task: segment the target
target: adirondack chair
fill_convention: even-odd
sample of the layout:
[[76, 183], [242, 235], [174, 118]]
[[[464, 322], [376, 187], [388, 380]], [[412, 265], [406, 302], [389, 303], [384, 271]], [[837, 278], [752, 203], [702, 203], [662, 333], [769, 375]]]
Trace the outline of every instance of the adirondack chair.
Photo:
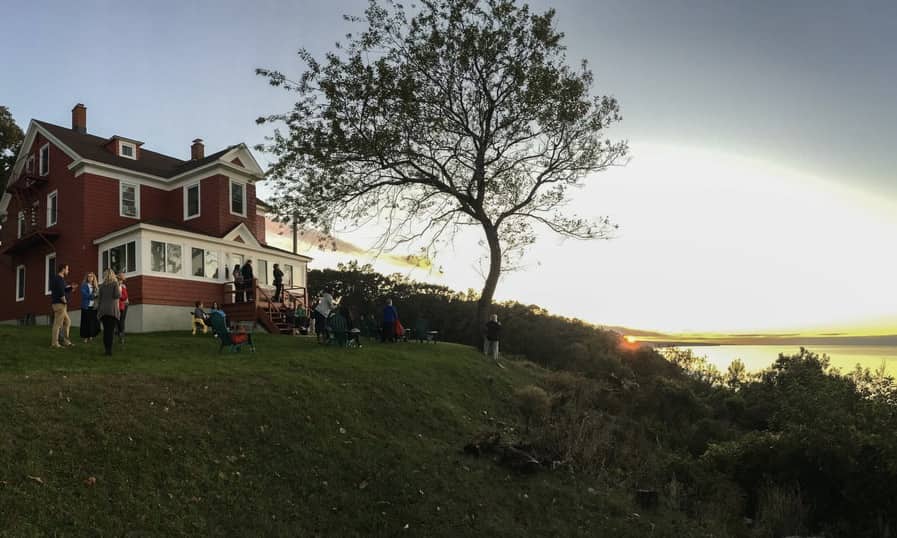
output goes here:
[[348, 347], [348, 324], [345, 318], [339, 314], [333, 314], [328, 319], [327, 323], [328, 323], [331, 335], [331, 342], [336, 344], [341, 347]]
[[436, 344], [439, 332], [435, 330], [430, 329], [429, 321], [425, 319], [418, 319], [415, 324], [413, 331], [414, 338], [418, 340], [420, 343], [429, 342]]
[[192, 334], [193, 335], [197, 334], [197, 330], [201, 330], [203, 334], [208, 333], [209, 328], [206, 322], [203, 318], [198, 318], [195, 316], [193, 310], [190, 313], [191, 318]]
[[362, 321], [362, 335], [370, 339], [371, 340], [376, 341], [380, 339], [380, 332], [381, 328], [376, 321], [372, 316], [365, 316]]
[[216, 336], [220, 341], [219, 354], [223, 351], [226, 346], [230, 351], [237, 352], [245, 345], [248, 345], [251, 352], [255, 352], [255, 348], [251, 333], [231, 333], [226, 325], [223, 317], [220, 314], [214, 313], [208, 318], [210, 323]]

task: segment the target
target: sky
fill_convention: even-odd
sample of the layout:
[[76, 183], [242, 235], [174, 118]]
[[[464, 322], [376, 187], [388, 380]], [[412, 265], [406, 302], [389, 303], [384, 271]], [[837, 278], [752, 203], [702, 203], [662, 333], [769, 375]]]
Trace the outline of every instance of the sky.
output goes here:
[[[624, 119], [609, 135], [629, 140], [633, 158], [627, 166], [588, 178], [572, 205], [585, 215], [608, 215], [622, 227], [614, 240], [584, 243], [543, 235], [525, 258], [524, 269], [503, 276], [496, 298], [539, 304], [552, 311], [597, 323], [676, 333], [802, 333], [897, 334], [897, 182], [893, 142], [897, 139], [897, 2], [636, 0], [539, 2], [530, 2], [534, 9], [556, 8], [571, 64], [587, 58], [596, 76], [596, 91], [619, 99]], [[366, 2], [220, 1], [208, 2], [30, 2], [5, 6], [0, 59], [0, 98], [23, 128], [32, 117], [67, 126], [74, 103], [87, 105], [89, 132], [137, 138], [148, 148], [187, 159], [191, 139], [203, 138], [209, 151], [242, 141], [251, 145], [261, 142], [271, 127], [254, 124], [257, 116], [283, 111], [291, 105], [290, 95], [254, 75], [255, 67], [272, 67], [294, 75], [302, 70], [295, 53], [302, 46], [320, 56], [353, 27], [341, 19], [343, 13], [360, 13]], [[478, 236], [461, 236], [434, 261], [443, 271], [411, 273], [461, 289], [480, 288]], [[342, 237], [363, 249], [344, 253], [310, 252], [320, 267], [350, 257], [365, 260], [366, 234]], [[380, 258], [377, 267], [408, 271], [392, 258]]]

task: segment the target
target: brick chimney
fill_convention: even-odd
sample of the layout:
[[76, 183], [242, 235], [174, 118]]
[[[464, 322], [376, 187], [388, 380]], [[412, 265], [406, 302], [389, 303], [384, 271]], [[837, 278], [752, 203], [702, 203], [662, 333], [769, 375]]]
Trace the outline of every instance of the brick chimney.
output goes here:
[[84, 134], [87, 132], [87, 123], [86, 106], [78, 102], [72, 110], [72, 130]]
[[204, 145], [202, 139], [196, 138], [198, 139], [193, 140], [191, 147], [191, 160], [199, 160], [204, 158]]

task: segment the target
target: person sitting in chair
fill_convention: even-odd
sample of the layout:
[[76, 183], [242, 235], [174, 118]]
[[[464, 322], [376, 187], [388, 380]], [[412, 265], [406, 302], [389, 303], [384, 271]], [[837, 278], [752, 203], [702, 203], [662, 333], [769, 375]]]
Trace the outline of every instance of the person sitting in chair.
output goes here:
[[208, 319], [208, 315], [203, 310], [203, 303], [200, 301], [195, 301], [195, 308], [193, 312], [193, 330], [192, 334], [196, 334], [197, 329], [201, 329], [204, 334], [208, 332], [208, 327], [207, 323]]

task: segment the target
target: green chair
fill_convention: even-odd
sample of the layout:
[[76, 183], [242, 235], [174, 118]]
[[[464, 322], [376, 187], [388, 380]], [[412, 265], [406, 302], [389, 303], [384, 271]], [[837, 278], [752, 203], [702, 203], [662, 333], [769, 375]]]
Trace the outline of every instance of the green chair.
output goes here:
[[348, 324], [346, 319], [340, 314], [334, 314], [329, 317], [327, 322], [328, 324], [331, 336], [331, 342], [341, 347], [348, 347]]
[[251, 352], [255, 352], [255, 348], [251, 333], [231, 333], [227, 327], [224, 319], [219, 313], [214, 313], [208, 318], [214, 333], [220, 342], [219, 353], [227, 346], [231, 352], [237, 352], [241, 350], [242, 346], [248, 345]]
[[418, 340], [420, 343], [429, 342], [436, 343], [438, 336], [438, 331], [430, 329], [429, 321], [425, 319], [418, 319], [415, 324], [413, 331], [414, 338]]
[[371, 340], [376, 341], [380, 339], [380, 332], [381, 328], [376, 321], [372, 316], [367, 316], [363, 319], [362, 326], [362, 335], [370, 339]]

